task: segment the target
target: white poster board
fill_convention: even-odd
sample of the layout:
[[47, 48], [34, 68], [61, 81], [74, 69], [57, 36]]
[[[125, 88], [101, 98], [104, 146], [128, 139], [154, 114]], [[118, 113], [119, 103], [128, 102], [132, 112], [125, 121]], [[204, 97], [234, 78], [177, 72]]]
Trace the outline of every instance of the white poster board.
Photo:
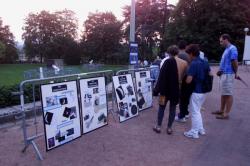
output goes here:
[[250, 65], [250, 36], [246, 35], [245, 38], [245, 43], [244, 50], [243, 61], [245, 61], [245, 64]]
[[108, 111], [107, 105], [107, 101], [105, 85], [105, 78], [103, 77], [98, 77], [96, 78], [81, 79], [80, 82], [80, 88], [81, 98], [83, 126], [83, 133], [86, 133], [92, 131], [105, 125], [107, 125], [108, 114], [107, 109]]
[[138, 109], [136, 97], [133, 83], [131, 74], [125, 74], [127, 75], [123, 75], [113, 76], [113, 82], [116, 95], [118, 109], [119, 117], [120, 122], [122, 122], [138, 115]]
[[46, 146], [47, 151], [66, 143], [71, 141], [81, 136], [80, 114], [79, 107], [79, 103], [77, 95], [77, 88], [76, 81], [69, 81], [71, 82], [66, 82], [50, 84], [42, 85], [41, 86], [42, 108], [43, 112], [44, 126]]
[[151, 80], [150, 71], [146, 70], [148, 71], [141, 71], [135, 72], [136, 83], [136, 87], [137, 103], [139, 110], [140, 111], [146, 109], [150, 107], [152, 107], [153, 98], [152, 97], [152, 84], [150, 80]]

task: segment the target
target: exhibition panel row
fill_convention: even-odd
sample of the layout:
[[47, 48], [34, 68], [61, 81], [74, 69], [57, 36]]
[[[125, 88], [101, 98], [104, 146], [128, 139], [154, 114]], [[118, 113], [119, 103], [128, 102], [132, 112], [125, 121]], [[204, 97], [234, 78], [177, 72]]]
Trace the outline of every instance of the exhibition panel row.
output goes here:
[[[105, 77], [97, 77], [93, 78], [85, 78], [78, 81], [73, 81], [54, 83], [40, 85], [43, 115], [45, 138], [47, 151], [71, 141], [79, 137], [84, 134], [104, 126], [108, 124], [108, 107]], [[135, 80], [133, 80], [131, 74], [113, 76], [113, 86], [116, 98], [120, 123], [124, 121], [137, 116], [139, 111], [146, 109], [152, 106], [152, 88], [150, 80], [150, 71], [142, 71], [140, 72], [135, 72]], [[135, 91], [134, 84], [137, 86]]]

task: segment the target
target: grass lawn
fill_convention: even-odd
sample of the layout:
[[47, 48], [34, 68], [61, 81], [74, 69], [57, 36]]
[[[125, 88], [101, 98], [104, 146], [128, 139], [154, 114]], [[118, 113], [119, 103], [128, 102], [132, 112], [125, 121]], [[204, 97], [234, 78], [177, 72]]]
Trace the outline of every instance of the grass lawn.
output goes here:
[[[24, 80], [24, 71], [26, 71], [32, 69], [38, 69], [38, 68], [46, 65], [41, 64], [0, 64], [0, 86], [3, 85], [9, 85], [18, 84], [22, 81]], [[105, 65], [99, 70], [113, 70], [117, 71], [118, 70], [125, 69], [129, 66], [115, 65]], [[69, 67], [78, 69], [81, 72], [87, 72], [87, 71], [83, 69], [81, 65], [77, 65], [79, 66], [67, 66]], [[67, 67], [66, 65], [65, 67]]]

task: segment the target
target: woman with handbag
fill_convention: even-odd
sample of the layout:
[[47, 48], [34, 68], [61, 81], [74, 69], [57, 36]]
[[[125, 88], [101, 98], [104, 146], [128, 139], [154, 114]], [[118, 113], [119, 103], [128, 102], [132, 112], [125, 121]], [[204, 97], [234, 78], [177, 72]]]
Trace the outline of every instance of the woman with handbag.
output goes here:
[[157, 123], [155, 127], [153, 129], [156, 133], [160, 133], [161, 132], [161, 128], [162, 122], [164, 115], [164, 111], [166, 107], [166, 105], [168, 101], [170, 102], [169, 113], [168, 123], [167, 130], [167, 134], [172, 134], [173, 130], [172, 129], [172, 125], [175, 118], [176, 108], [177, 103], [178, 105], [179, 99], [179, 81], [181, 80], [184, 73], [187, 67], [187, 63], [183, 60], [177, 57], [179, 51], [177, 46], [174, 45], [169, 47], [167, 51], [170, 56], [164, 62], [160, 70], [160, 73], [155, 87], [153, 93], [154, 96], [158, 96], [158, 94], [160, 94], [159, 99], [159, 107], [157, 117]]

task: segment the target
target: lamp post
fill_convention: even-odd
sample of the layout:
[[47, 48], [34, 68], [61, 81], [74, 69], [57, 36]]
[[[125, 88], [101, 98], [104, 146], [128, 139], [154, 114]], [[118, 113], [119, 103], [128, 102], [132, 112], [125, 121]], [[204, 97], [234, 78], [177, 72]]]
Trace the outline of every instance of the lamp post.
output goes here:
[[131, 0], [131, 7], [130, 24], [130, 47], [129, 64], [130, 64], [129, 68], [133, 68], [135, 67], [134, 65], [138, 64], [138, 45], [135, 41], [135, 0]]
[[135, 0], [131, 0], [131, 9], [130, 24], [130, 42], [135, 42]]
[[245, 35], [247, 35], [248, 31], [249, 33], [249, 28], [245, 27], [247, 28], [244, 28]]

